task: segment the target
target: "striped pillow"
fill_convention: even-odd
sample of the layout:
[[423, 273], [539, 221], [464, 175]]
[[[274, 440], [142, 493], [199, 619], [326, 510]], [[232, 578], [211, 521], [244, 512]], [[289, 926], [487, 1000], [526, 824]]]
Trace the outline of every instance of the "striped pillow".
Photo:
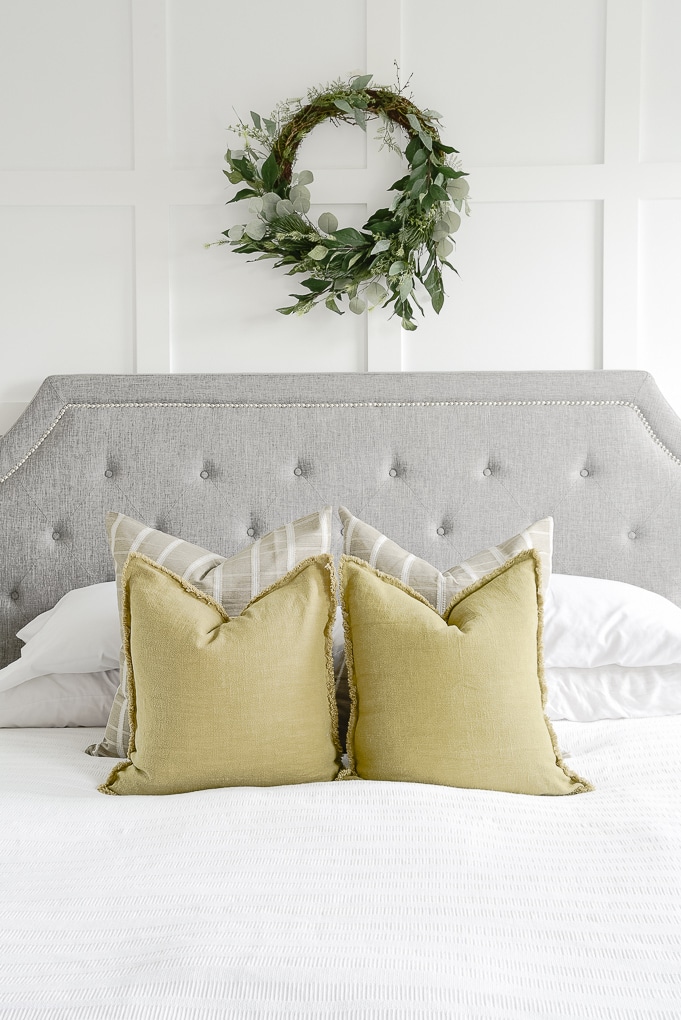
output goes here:
[[[233, 557], [228, 559], [187, 542], [151, 528], [122, 514], [111, 512], [106, 517], [107, 532], [115, 564], [119, 612], [121, 608], [121, 575], [130, 552], [138, 552], [181, 577], [222, 605], [228, 616], [238, 616], [251, 600], [286, 574], [303, 560], [330, 551], [331, 506], [326, 506], [323, 510], [282, 526], [267, 534]], [[127, 673], [125, 657], [122, 648], [120, 662], [120, 684], [113, 703], [103, 740], [86, 748], [88, 754], [97, 756], [126, 758], [128, 752], [130, 730], [127, 706]]]
[[374, 568], [397, 578], [426, 598], [441, 615], [454, 595], [526, 549], [535, 549], [539, 555], [543, 592], [547, 589], [551, 571], [553, 520], [550, 516], [537, 522], [513, 537], [473, 556], [462, 563], [442, 572], [427, 562], [408, 552], [374, 528], [354, 516], [345, 507], [338, 507], [343, 526], [344, 553], [368, 562]]
[[[546, 592], [551, 572], [553, 518], [547, 517], [500, 544], [484, 550], [461, 563], [441, 572], [434, 566], [402, 548], [379, 531], [356, 517], [341, 505], [339, 513], [343, 526], [344, 554], [366, 561], [377, 570], [395, 577], [424, 597], [442, 615], [456, 594], [494, 570], [524, 550], [535, 549], [539, 557], [542, 592]], [[344, 744], [350, 708], [347, 668], [344, 660], [337, 668], [337, 697], [341, 743]]]

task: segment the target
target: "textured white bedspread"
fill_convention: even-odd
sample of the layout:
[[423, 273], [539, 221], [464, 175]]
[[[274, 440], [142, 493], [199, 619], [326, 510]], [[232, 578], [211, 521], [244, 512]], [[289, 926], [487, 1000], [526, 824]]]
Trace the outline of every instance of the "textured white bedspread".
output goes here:
[[572, 767], [598, 785], [595, 793], [561, 798], [540, 798], [404, 784], [353, 782], [281, 788], [209, 791], [164, 798], [112, 798], [95, 791], [113, 764], [81, 751], [100, 731], [13, 730], [0, 732], [2, 935], [0, 963], [0, 1017], [4, 1020], [146, 1020], [233, 1017], [460, 1018], [614, 1020], [681, 1018], [681, 717], [556, 726]]

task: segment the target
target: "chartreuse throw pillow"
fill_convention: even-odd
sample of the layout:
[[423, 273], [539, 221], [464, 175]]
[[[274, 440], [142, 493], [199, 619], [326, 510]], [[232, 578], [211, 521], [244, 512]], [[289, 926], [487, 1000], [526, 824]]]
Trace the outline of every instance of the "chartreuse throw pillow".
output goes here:
[[252, 600], [238, 616], [231, 618], [217, 600], [144, 555], [131, 553], [122, 574], [122, 615], [131, 731], [129, 760], [118, 764], [99, 790], [109, 794], [169, 794], [226, 786], [262, 786], [335, 780], [338, 773], [340, 752], [338, 743], [331, 647], [336, 602], [332, 559], [328, 553], [306, 559]]
[[541, 642], [542, 605], [539, 558], [535, 550], [525, 550], [454, 596], [441, 615], [424, 597], [394, 577], [379, 572], [364, 561], [344, 556], [341, 561], [341, 583], [352, 708], [347, 747], [351, 773], [362, 779], [417, 782], [527, 794], [571, 794], [592, 789], [589, 783], [570, 771], [561, 758], [553, 730], [543, 712], [544, 694]]

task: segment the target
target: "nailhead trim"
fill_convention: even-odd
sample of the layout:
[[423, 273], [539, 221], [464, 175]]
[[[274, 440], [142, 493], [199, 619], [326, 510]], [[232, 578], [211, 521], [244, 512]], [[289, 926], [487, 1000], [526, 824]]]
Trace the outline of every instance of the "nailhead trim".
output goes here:
[[30, 459], [52, 432], [67, 412], [73, 409], [175, 408], [274, 409], [357, 408], [444, 407], [468, 407], [537, 406], [556, 407], [569, 406], [580, 407], [593, 406], [629, 408], [634, 412], [653, 442], [677, 465], [681, 465], [681, 459], [672, 453], [660, 440], [638, 406], [629, 401], [617, 400], [525, 400], [509, 401], [477, 400], [455, 401], [363, 401], [341, 402], [266, 402], [258, 403], [200, 402], [127, 402], [105, 403], [67, 403], [61, 408], [54, 421], [27, 453], [10, 471], [0, 478], [0, 484], [5, 482]]

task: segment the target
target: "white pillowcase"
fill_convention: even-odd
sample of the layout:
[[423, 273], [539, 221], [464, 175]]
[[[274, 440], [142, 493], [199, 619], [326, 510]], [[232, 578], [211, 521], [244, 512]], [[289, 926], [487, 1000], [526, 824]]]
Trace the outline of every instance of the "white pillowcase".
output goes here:
[[51, 609], [37, 617], [18, 632], [17, 637], [26, 642], [21, 652], [21, 657], [0, 671], [0, 691], [6, 691], [36, 677], [54, 674], [94, 673], [118, 668], [121, 642], [115, 582], [105, 582], [70, 591]]
[[546, 668], [577, 668], [584, 669], [615, 664], [630, 667], [642, 667], [681, 664], [681, 608], [660, 595], [627, 583], [587, 577], [553, 574], [545, 602], [544, 615], [544, 655]]
[[119, 682], [119, 669], [89, 673], [70, 673], [50, 674], [32, 678], [8, 690], [0, 692], [0, 727], [52, 727], [105, 726]]
[[545, 677], [548, 697], [545, 712], [551, 720], [585, 722], [608, 719], [631, 719], [681, 714], [681, 665], [672, 665], [633, 668], [615, 665], [596, 667], [588, 669], [570, 668], [545, 669]]

